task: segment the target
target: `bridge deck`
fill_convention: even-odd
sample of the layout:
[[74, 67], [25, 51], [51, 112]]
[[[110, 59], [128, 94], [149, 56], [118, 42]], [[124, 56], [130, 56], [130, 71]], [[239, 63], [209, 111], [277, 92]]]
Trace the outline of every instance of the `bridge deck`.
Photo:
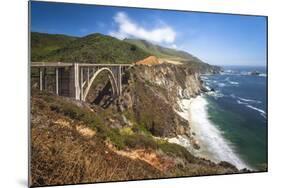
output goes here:
[[[55, 94], [60, 95], [63, 93], [68, 93], [68, 96], [76, 99], [85, 101], [88, 93], [91, 87], [92, 83], [99, 73], [103, 71], [107, 71], [113, 86], [114, 96], [119, 96], [122, 92], [122, 71], [134, 65], [135, 64], [101, 64], [79, 63], [73, 63], [51, 62], [31, 62], [31, 67], [34, 71], [37, 68], [39, 76], [38, 84], [40, 91], [44, 90], [48, 90], [49, 84], [48, 78], [50, 75], [50, 68], [54, 69], [53, 76], [55, 76]], [[65, 87], [67, 88], [68, 92], [63, 92]]]
[[[70, 63], [54, 62], [31, 62], [31, 67], [69, 67], [74, 65], [74, 63]], [[133, 64], [97, 64], [83, 63], [79, 63], [77, 64], [81, 67], [100, 67], [98, 66], [103, 67], [117, 67], [121, 66], [122, 67], [126, 67], [133, 66]]]

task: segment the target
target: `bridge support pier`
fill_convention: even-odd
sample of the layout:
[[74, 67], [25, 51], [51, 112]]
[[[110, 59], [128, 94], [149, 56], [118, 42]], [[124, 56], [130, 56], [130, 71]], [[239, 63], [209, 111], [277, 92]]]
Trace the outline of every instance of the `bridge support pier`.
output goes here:
[[39, 68], [39, 88], [41, 92], [43, 89], [43, 69], [41, 68]]
[[76, 99], [76, 100], [80, 100], [80, 91], [79, 74], [79, 67], [78, 63], [74, 63], [73, 66], [69, 67], [69, 97]]
[[80, 69], [80, 100], [85, 100], [83, 99], [84, 93], [83, 85], [84, 75], [84, 70], [82, 66]]
[[[114, 64], [89, 64], [67, 63], [62, 63], [36, 63], [32, 65], [32, 68], [37, 68], [39, 71], [39, 87], [40, 91], [48, 90], [52, 85], [52, 91], [57, 95], [70, 97], [79, 100], [85, 101], [88, 93], [93, 82], [100, 72], [107, 71], [109, 75], [109, 79], [112, 86], [112, 90], [114, 97], [119, 97], [122, 93], [122, 75], [125, 67], [128, 67], [132, 65]], [[48, 87], [48, 79], [54, 74], [47, 74], [47, 71], [51, 71], [49, 70], [54, 70], [55, 80], [55, 86], [53, 82], [49, 82], [49, 88]]]
[[59, 68], [55, 68], [56, 80], [56, 95], [59, 95]]
[[48, 84], [47, 77], [48, 79], [47, 72], [47, 68], [44, 68], [43, 71], [43, 90], [48, 90]]
[[118, 68], [118, 84], [119, 90], [118, 88], [119, 95], [118, 93], [119, 97], [122, 93], [122, 69], [120, 65]]

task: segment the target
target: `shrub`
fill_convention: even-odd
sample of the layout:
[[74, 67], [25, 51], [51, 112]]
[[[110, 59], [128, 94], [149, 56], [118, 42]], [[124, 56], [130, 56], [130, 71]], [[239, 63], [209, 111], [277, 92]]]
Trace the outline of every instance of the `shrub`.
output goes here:
[[190, 162], [194, 162], [195, 157], [188, 152], [185, 148], [177, 144], [166, 142], [168, 141], [158, 141], [158, 145], [159, 149], [160, 149], [165, 153], [170, 156], [183, 158]]
[[106, 134], [107, 138], [109, 138], [112, 143], [117, 149], [124, 149], [125, 145], [124, 143], [124, 139], [120, 133], [118, 129], [113, 129], [109, 130]]
[[124, 139], [124, 143], [127, 147], [137, 149], [143, 148], [148, 149], [156, 149], [157, 147], [157, 145], [155, 141], [152, 137], [145, 136], [145, 135], [138, 134], [135, 134], [131, 135], [123, 135]]

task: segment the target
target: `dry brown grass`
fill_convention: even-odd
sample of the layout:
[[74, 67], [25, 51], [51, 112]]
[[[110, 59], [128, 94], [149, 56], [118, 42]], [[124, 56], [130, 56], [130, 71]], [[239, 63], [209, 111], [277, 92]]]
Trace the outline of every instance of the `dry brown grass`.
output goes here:
[[118, 150], [113, 146], [110, 144], [109, 143], [108, 148], [113, 151], [119, 155], [127, 157], [134, 160], [140, 160], [145, 162], [149, 164], [162, 172], [164, 172], [174, 167], [175, 165], [174, 159], [159, 152], [151, 149], [136, 149], [122, 150]]
[[158, 59], [158, 58], [154, 56], [150, 56], [146, 58], [135, 63], [135, 64], [140, 65], [147, 65], [149, 66], [161, 64], [161, 63]]
[[140, 160], [134, 160], [117, 154], [109, 149], [99, 137], [95, 136], [95, 132], [90, 129], [85, 127], [81, 122], [75, 122], [68, 118], [55, 113], [48, 110], [40, 100], [35, 102], [37, 107], [39, 106], [42, 108], [36, 112], [33, 110], [32, 118], [31, 135], [32, 148], [31, 149], [31, 181], [33, 186], [46, 185], [71, 184], [80, 183], [125, 180], [145, 178], [154, 178], [162, 176], [161, 172], [147, 163]]
[[[47, 96], [43, 94], [35, 94], [32, 96], [31, 121], [31, 186], [72, 184], [99, 182], [144, 179], [185, 176], [189, 176], [213, 174], [232, 173], [237, 171], [227, 164], [222, 165], [218, 165], [206, 160], [197, 158], [193, 156], [185, 149], [179, 145], [156, 141], [149, 135], [132, 133], [128, 135], [118, 133], [117, 129], [113, 129], [106, 125], [103, 119], [95, 120], [95, 111], [80, 109], [72, 102], [63, 98], [54, 96]], [[117, 148], [119, 140], [125, 148]], [[110, 114], [104, 113], [105, 117]], [[108, 128], [102, 128], [104, 126]]]

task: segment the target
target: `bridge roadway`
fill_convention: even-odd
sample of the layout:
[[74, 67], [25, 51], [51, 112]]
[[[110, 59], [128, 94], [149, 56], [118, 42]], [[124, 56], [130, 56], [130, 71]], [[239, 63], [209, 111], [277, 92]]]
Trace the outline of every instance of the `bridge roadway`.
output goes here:
[[[79, 100], [85, 101], [87, 97], [92, 84], [98, 75], [103, 72], [107, 73], [112, 87], [112, 91], [113, 97], [118, 97], [122, 92], [122, 77], [124, 70], [134, 65], [132, 64], [96, 64], [74, 63], [50, 62], [31, 62], [31, 73], [37, 70], [38, 72], [38, 84], [40, 90], [48, 90], [48, 80], [50, 69], [54, 71], [55, 83], [55, 92], [57, 95], [70, 97]], [[32, 76], [33, 78], [37, 76]]]

